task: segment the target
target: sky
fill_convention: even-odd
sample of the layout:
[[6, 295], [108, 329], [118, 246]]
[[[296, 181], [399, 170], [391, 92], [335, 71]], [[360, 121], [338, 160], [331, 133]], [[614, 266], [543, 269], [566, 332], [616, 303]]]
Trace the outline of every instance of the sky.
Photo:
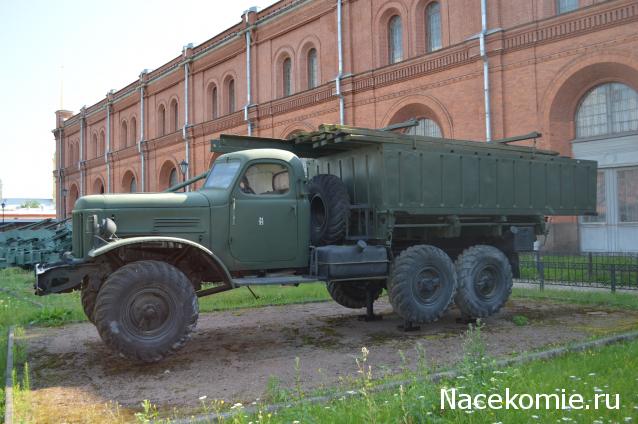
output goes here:
[[272, 0], [234, 0], [230, 2], [210, 0], [153, 1], [129, 0], [98, 1], [94, 0], [0, 0], [0, 81], [1, 85], [0, 124], [4, 129], [0, 142], [0, 176], [4, 198], [51, 198], [53, 194], [53, 162], [56, 142], [51, 131], [55, 126], [55, 111], [62, 108], [77, 113], [83, 105], [89, 106], [103, 99], [110, 89], [117, 90], [136, 80], [143, 69], [152, 70], [181, 54], [182, 47], [188, 43], [199, 44], [240, 21], [242, 12], [252, 6], [263, 9], [276, 1]]

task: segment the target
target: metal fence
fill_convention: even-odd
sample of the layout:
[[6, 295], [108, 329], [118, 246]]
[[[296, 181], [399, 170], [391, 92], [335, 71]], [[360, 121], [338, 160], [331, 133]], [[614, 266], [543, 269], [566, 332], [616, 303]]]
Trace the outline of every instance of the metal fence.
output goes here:
[[536, 252], [521, 253], [519, 257], [520, 265], [520, 277], [517, 282], [538, 284], [541, 288], [545, 285], [553, 285], [587, 287], [606, 288], [613, 291], [617, 289], [630, 290], [638, 290], [638, 253], [568, 253], [544, 252], [534, 251]]

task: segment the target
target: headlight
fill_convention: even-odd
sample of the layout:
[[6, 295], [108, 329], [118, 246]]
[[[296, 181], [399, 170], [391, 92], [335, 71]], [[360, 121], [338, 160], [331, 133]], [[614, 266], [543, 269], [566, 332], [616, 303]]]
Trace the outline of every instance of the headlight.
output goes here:
[[99, 233], [102, 238], [109, 240], [114, 236], [117, 230], [117, 225], [113, 220], [109, 218], [104, 218], [99, 227]]

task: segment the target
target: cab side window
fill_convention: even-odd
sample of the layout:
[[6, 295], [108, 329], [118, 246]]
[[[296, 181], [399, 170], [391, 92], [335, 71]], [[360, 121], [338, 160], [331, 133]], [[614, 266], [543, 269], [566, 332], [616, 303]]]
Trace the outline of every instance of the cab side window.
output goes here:
[[261, 195], [279, 195], [288, 193], [290, 186], [289, 174], [287, 167], [281, 164], [273, 163], [263, 163], [250, 166], [243, 175], [240, 181], [239, 187], [242, 192], [246, 194]]

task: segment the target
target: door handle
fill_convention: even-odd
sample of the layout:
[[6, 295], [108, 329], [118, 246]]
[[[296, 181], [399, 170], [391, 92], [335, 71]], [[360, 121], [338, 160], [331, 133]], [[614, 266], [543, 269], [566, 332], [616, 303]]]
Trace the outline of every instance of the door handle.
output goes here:
[[291, 205], [291, 207], [290, 208], [294, 215], [295, 214], [296, 216], [296, 209], [297, 209], [296, 205]]

